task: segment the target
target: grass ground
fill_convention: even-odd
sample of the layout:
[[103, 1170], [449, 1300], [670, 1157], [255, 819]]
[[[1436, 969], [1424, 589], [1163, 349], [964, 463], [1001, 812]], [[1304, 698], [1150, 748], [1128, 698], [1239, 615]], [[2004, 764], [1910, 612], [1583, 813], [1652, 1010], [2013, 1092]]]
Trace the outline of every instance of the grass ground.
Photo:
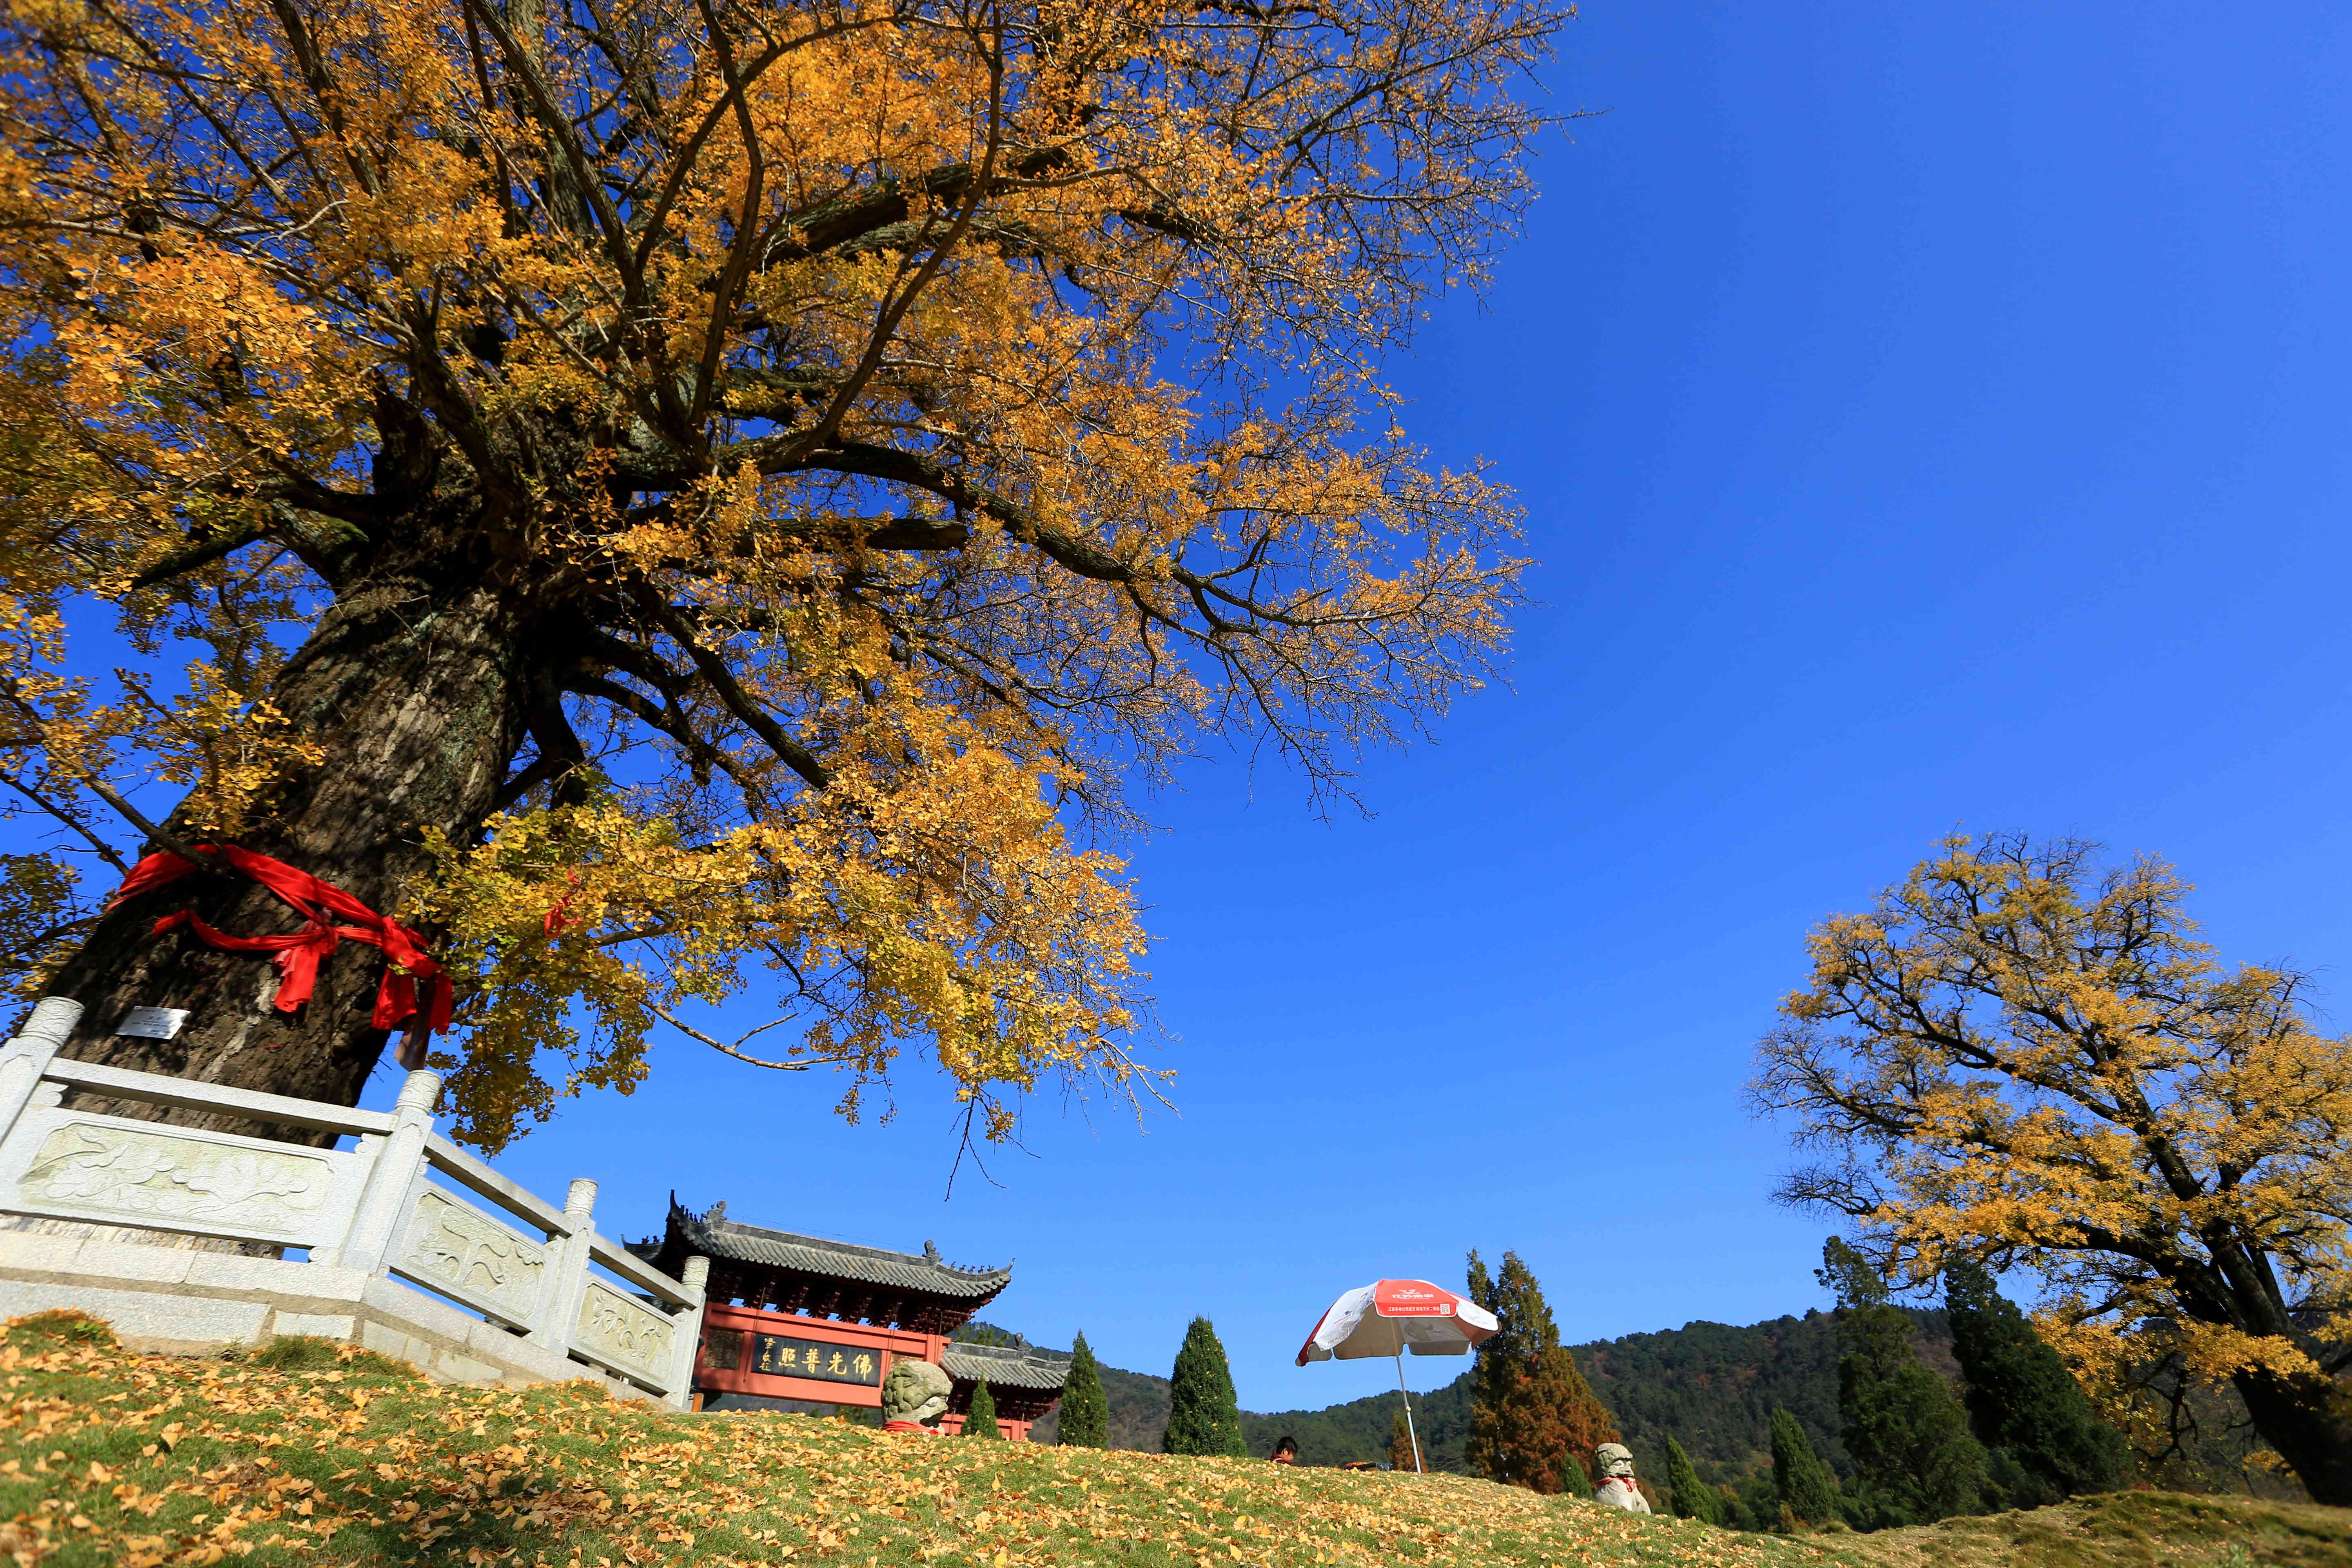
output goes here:
[[1797, 1540], [1746, 1535], [1549, 1499], [1459, 1478], [1281, 1470], [1259, 1461], [1200, 1459], [897, 1436], [800, 1415], [679, 1415], [608, 1401], [589, 1384], [517, 1391], [436, 1388], [394, 1363], [284, 1341], [268, 1354], [236, 1362], [128, 1356], [91, 1321], [51, 1314], [10, 1324], [0, 1344], [0, 1552], [23, 1567], [413, 1563], [618, 1568], [654, 1564], [938, 1564], [944, 1568], [1359, 1564], [1472, 1568], [1559, 1563], [1610, 1568], [2100, 1568], [2352, 1565], [2352, 1530], [2344, 1515], [2140, 1494], [2023, 1517], [2042, 1524]]
[[2059, 1507], [1943, 1521], [1937, 1525], [1851, 1538], [1849, 1551], [1875, 1568], [2161, 1568], [2174, 1564], [2210, 1568], [2342, 1568], [2352, 1565], [2352, 1511], [2235, 1499], [2156, 1492], [2126, 1492], [2083, 1500]]

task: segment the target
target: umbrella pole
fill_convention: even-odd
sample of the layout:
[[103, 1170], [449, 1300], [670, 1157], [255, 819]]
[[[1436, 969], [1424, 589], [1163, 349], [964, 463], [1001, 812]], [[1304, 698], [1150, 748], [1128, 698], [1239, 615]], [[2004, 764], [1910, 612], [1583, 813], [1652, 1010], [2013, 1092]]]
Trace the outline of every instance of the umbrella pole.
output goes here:
[[1402, 1352], [1401, 1348], [1396, 1358], [1401, 1396], [1403, 1400], [1409, 1436], [1418, 1474], [1426, 1474], [1419, 1447], [1410, 1404], [1410, 1399], [1402, 1372]]

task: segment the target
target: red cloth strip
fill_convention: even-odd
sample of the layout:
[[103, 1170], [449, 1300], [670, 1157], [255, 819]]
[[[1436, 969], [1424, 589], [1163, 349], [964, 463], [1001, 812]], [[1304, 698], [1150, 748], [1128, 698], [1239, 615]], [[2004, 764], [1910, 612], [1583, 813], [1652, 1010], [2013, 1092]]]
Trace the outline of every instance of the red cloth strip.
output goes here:
[[[273, 858], [235, 847], [197, 846], [272, 891], [309, 922], [301, 932], [242, 938], [221, 932], [186, 910], [160, 918], [152, 930], [156, 936], [183, 926], [206, 945], [220, 951], [269, 953], [281, 976], [274, 1005], [277, 1011], [293, 1013], [311, 998], [320, 963], [346, 939], [378, 946], [387, 959], [372, 1016], [373, 1026], [388, 1029], [417, 1015], [416, 979], [427, 981], [427, 1011], [423, 1036], [450, 1025], [453, 989], [442, 968], [425, 953], [418, 933], [373, 910], [347, 892]], [[195, 865], [176, 854], [158, 851], [140, 859], [106, 907], [110, 910], [125, 900], [166, 885], [195, 871]], [[399, 1057], [405, 1066], [421, 1066], [422, 1038], [404, 1043]], [[330, 923], [330, 912], [352, 923]]]

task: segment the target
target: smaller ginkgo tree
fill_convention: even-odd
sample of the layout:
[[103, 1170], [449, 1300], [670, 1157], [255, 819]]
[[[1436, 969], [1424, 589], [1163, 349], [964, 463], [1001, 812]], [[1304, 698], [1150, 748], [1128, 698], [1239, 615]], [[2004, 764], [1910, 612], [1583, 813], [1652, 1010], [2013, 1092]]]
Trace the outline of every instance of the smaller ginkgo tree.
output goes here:
[[2307, 981], [2287, 968], [2219, 966], [2184, 909], [2187, 883], [2153, 856], [2105, 866], [2094, 844], [2002, 836], [1950, 838], [1864, 913], [1830, 918], [1811, 932], [1810, 982], [1782, 1003], [1783, 1022], [1761, 1041], [1754, 1102], [1793, 1120], [1799, 1144], [1816, 1157], [1781, 1183], [1781, 1199], [1852, 1217], [1851, 1241], [1888, 1278], [1926, 1283], [1955, 1258], [2037, 1272], [2051, 1290], [2043, 1328], [2095, 1386], [2122, 1392], [2149, 1361], [2172, 1357], [2193, 1376], [2235, 1385], [2258, 1431], [2322, 1503], [2352, 1503], [2352, 1045], [2319, 1031], [2306, 1011]]

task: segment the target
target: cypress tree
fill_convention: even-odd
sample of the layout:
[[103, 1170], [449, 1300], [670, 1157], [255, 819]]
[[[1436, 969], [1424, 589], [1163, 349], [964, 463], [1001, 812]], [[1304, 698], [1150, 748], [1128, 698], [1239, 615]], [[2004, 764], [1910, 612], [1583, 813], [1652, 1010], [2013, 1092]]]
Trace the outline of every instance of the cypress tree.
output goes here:
[[2001, 1295], [1991, 1275], [1978, 1263], [1964, 1259], [1948, 1266], [1944, 1276], [1954, 1353], [1964, 1373], [1966, 1407], [1976, 1437], [1997, 1455], [1997, 1473], [2017, 1505], [2029, 1507], [2081, 1494], [2118, 1489], [2131, 1475], [2132, 1458], [2125, 1436], [2098, 1417], [2062, 1357], [2038, 1335], [2020, 1308]]
[[1969, 1430], [1967, 1414], [1946, 1379], [1919, 1362], [1910, 1344], [1911, 1319], [1888, 1300], [1885, 1283], [1858, 1252], [1834, 1236], [1825, 1245], [1822, 1279], [1836, 1291], [1841, 1306], [1838, 1331], [1843, 1352], [1838, 1371], [1844, 1443], [1854, 1467], [1857, 1500], [1874, 1528], [1926, 1523], [1951, 1516], [1982, 1511], [1990, 1482], [1989, 1456]]
[[1780, 1530], [1781, 1506], [1773, 1469], [1767, 1467], [1752, 1473], [1741, 1483], [1738, 1495], [1727, 1504], [1727, 1513], [1736, 1528], [1750, 1531], [1769, 1532]]
[[1240, 1457], [1247, 1451], [1227, 1357], [1209, 1319], [1204, 1316], [1192, 1320], [1171, 1372], [1171, 1416], [1162, 1444], [1166, 1453]]
[[1561, 1480], [1560, 1494], [1571, 1498], [1590, 1500], [1593, 1495], [1591, 1474], [1585, 1460], [1571, 1448], [1562, 1454], [1560, 1469]]
[[1666, 1478], [1671, 1492], [1671, 1508], [1677, 1517], [1696, 1519], [1718, 1527], [1724, 1523], [1723, 1499], [1700, 1479], [1691, 1460], [1677, 1441], [1670, 1436], [1666, 1443]]
[[1401, 1408], [1393, 1415], [1387, 1455], [1391, 1469], [1412, 1474], [1416, 1468], [1412, 1434], [1404, 1412]]
[[1775, 1408], [1770, 1418], [1773, 1485], [1784, 1521], [1799, 1526], [1820, 1527], [1838, 1521], [1843, 1516], [1836, 1477], [1814, 1451], [1798, 1419], [1785, 1408]]
[[998, 1425], [994, 1401], [985, 1380], [982, 1379], [976, 1384], [965, 1419], [962, 1436], [985, 1439], [1001, 1439], [1002, 1434]]
[[1498, 1279], [1491, 1277], [1475, 1250], [1468, 1255], [1468, 1292], [1472, 1300], [1497, 1316], [1499, 1330], [1479, 1347], [1472, 1376], [1472, 1414], [1465, 1457], [1474, 1474], [1549, 1495], [1567, 1486], [1562, 1457], [1573, 1453], [1589, 1468], [1597, 1445], [1620, 1439], [1614, 1419], [1587, 1384], [1559, 1337], [1538, 1281], [1515, 1252], [1506, 1252]]
[[1065, 1383], [1059, 1406], [1059, 1445], [1099, 1448], [1108, 1445], [1108, 1407], [1096, 1359], [1082, 1332], [1076, 1339], [1071, 1364]]
[[1744, 1483], [1749, 1494], [1759, 1493], [1769, 1501], [1764, 1522], [1759, 1522], [1750, 1510], [1748, 1501], [1740, 1489], [1727, 1485], [1713, 1488], [1721, 1513], [1721, 1527], [1728, 1531], [1749, 1531], [1770, 1529], [1771, 1521], [1777, 1517], [1777, 1498], [1772, 1495], [1770, 1470], [1767, 1468], [1759, 1473], [1750, 1473]]

